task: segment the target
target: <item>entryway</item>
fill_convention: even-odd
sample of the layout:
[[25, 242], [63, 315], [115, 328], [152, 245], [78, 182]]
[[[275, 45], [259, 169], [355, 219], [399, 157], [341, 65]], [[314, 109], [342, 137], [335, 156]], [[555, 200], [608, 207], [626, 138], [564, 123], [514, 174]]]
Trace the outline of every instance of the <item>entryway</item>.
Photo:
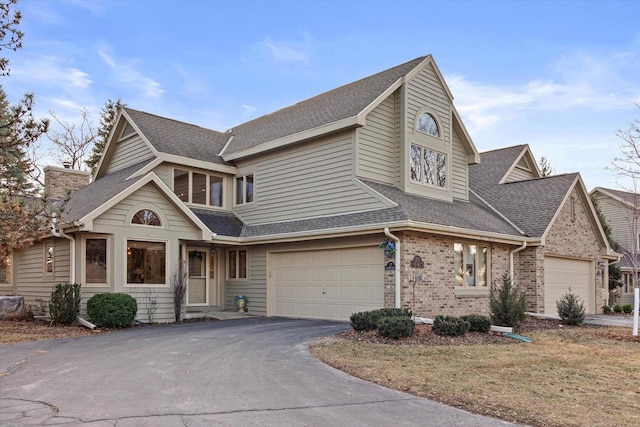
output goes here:
[[215, 254], [210, 254], [209, 248], [195, 247], [189, 247], [187, 250], [187, 272], [188, 276], [187, 299], [187, 306], [192, 307], [214, 306], [218, 305], [218, 295], [216, 283], [216, 268], [217, 260]]

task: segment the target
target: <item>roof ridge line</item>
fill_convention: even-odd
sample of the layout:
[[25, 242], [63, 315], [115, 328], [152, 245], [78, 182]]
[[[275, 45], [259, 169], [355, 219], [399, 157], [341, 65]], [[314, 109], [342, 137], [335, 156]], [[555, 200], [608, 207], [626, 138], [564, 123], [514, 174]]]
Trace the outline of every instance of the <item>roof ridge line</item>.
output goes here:
[[513, 227], [524, 236], [528, 237], [527, 233], [525, 232], [519, 227], [498, 210], [481, 197], [473, 190], [469, 187], [469, 191], [475, 195], [478, 199], [488, 207], [502, 219], [506, 222]]
[[223, 131], [217, 131], [217, 130], [205, 127], [199, 125], [168, 117], [149, 112], [128, 107], [122, 107], [126, 110], [135, 111], [135, 112], [155, 117], [161, 119], [170, 121], [193, 127], [204, 130], [214, 132], [223, 135], [226, 133]]

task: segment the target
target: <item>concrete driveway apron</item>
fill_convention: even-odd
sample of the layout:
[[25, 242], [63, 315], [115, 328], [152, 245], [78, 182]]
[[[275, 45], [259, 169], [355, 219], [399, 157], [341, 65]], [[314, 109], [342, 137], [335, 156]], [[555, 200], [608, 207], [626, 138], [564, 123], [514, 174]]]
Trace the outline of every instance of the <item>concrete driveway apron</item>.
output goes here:
[[306, 349], [308, 341], [347, 329], [348, 325], [342, 323], [275, 318], [252, 318], [247, 319], [139, 328], [96, 336], [0, 346], [0, 426], [50, 425], [115, 426], [336, 426], [493, 426], [510, 424], [477, 415], [392, 390], [348, 376], [315, 360]]

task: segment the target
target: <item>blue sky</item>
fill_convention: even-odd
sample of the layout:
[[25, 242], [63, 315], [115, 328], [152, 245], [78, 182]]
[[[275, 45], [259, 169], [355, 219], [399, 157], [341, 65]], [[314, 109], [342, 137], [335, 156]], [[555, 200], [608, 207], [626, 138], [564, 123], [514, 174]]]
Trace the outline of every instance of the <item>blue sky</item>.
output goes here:
[[36, 113], [43, 118], [53, 111], [66, 122], [79, 121], [81, 107], [88, 107], [96, 119], [105, 100], [119, 97], [131, 107], [222, 131], [237, 124], [412, 59], [432, 53], [455, 97], [454, 102], [479, 151], [526, 143], [530, 145], [536, 157], [547, 156], [557, 173], [580, 171], [589, 189], [598, 186], [617, 187], [626, 183], [606, 169], [619, 151], [616, 133], [640, 114], [640, 62], [640, 2], [635, 0], [611, 1], [228, 1], [20, 0], [18, 7], [23, 13], [24, 48], [16, 52], [1, 52], [10, 59], [11, 75], [0, 80], [11, 100], [15, 102], [26, 91], [36, 92]]

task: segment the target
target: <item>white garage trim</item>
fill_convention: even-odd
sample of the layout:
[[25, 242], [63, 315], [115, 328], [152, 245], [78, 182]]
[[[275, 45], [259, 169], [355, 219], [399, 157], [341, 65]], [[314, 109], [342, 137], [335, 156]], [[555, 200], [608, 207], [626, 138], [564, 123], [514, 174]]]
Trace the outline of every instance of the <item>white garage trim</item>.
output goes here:
[[384, 264], [383, 251], [376, 246], [367, 246], [268, 253], [267, 316], [278, 316], [346, 321], [353, 312], [375, 309], [384, 307]]
[[594, 262], [590, 260], [545, 256], [544, 263], [544, 300], [545, 314], [557, 315], [557, 309], [556, 302], [571, 289], [571, 292], [579, 296], [584, 304], [586, 313], [595, 313], [595, 285]]

